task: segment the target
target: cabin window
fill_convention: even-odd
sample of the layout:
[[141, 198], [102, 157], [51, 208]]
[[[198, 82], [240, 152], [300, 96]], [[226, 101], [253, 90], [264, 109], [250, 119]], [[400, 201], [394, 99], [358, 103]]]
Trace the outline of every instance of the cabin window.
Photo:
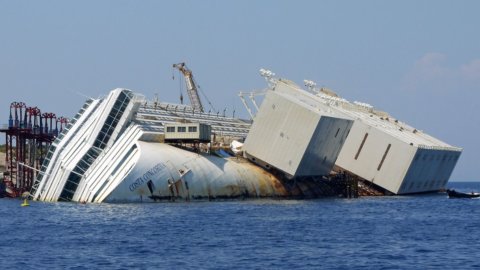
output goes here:
[[378, 171], [380, 170], [387, 155], [391, 147], [391, 145], [390, 143], [387, 147], [385, 152], [377, 168], [377, 172]]
[[357, 152], [355, 156], [355, 160], [357, 160], [361, 151], [368, 136], [368, 133], [366, 133], [361, 143]]
[[167, 132], [175, 132], [175, 127], [167, 127]]
[[177, 126], [177, 132], [186, 132], [186, 127], [182, 126], [184, 127], [179, 126], [178, 128]]
[[188, 132], [197, 132], [197, 127], [195, 126], [192, 126], [188, 127]]

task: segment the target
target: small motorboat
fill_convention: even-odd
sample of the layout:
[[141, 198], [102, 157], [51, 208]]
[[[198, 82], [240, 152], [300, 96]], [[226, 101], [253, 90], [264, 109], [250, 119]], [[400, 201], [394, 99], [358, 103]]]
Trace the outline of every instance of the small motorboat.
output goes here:
[[480, 197], [480, 193], [473, 193], [475, 192], [467, 193], [460, 192], [453, 190], [447, 189], [446, 191], [448, 195], [449, 198], [478, 198]]

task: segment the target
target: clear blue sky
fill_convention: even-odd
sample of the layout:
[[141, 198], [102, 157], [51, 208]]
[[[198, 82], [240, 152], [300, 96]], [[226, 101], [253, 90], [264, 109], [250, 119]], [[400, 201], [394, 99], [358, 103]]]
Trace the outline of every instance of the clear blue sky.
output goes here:
[[260, 67], [270, 68], [279, 76], [301, 83], [305, 79], [315, 80], [318, 85], [330, 87], [347, 99], [366, 102], [452, 145], [463, 147], [464, 151], [452, 176], [452, 180], [479, 180], [477, 169], [480, 163], [476, 154], [480, 153], [480, 1], [202, 1], [0, 1], [0, 123], [7, 123], [10, 101], [24, 101], [29, 105], [69, 117], [73, 116], [83, 104], [84, 98], [76, 93], [97, 97], [116, 87], [125, 87], [144, 94], [151, 99], [157, 92], [161, 100], [178, 102], [179, 80], [172, 81], [172, 64], [185, 61], [193, 71], [197, 81], [215, 106], [246, 115], [237, 95], [240, 90], [253, 90], [265, 87], [264, 80], [257, 74]]

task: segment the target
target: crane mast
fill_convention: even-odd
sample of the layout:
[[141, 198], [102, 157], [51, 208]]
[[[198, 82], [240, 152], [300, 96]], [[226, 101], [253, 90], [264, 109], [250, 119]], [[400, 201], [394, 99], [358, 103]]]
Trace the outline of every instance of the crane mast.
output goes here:
[[186, 83], [186, 87], [189, 99], [192, 106], [195, 111], [197, 111], [204, 112], [204, 111], [198, 92], [197, 87], [194, 81], [192, 71], [186, 67], [185, 63], [180, 63], [176, 64], [173, 64], [173, 68], [175, 68], [179, 70], [183, 75]]

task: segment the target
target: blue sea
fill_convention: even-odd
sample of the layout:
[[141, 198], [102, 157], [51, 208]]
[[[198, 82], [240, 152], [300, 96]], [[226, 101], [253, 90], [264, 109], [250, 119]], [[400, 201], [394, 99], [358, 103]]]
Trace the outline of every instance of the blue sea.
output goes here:
[[[1, 269], [433, 269], [480, 269], [480, 199], [448, 199], [445, 193], [417, 196], [365, 197], [355, 199], [263, 200], [126, 204], [91, 204], [31, 202], [31, 207], [20, 207], [21, 200], [0, 198], [0, 237]], [[449, 187], [462, 191], [480, 191], [480, 182], [450, 182]]]

